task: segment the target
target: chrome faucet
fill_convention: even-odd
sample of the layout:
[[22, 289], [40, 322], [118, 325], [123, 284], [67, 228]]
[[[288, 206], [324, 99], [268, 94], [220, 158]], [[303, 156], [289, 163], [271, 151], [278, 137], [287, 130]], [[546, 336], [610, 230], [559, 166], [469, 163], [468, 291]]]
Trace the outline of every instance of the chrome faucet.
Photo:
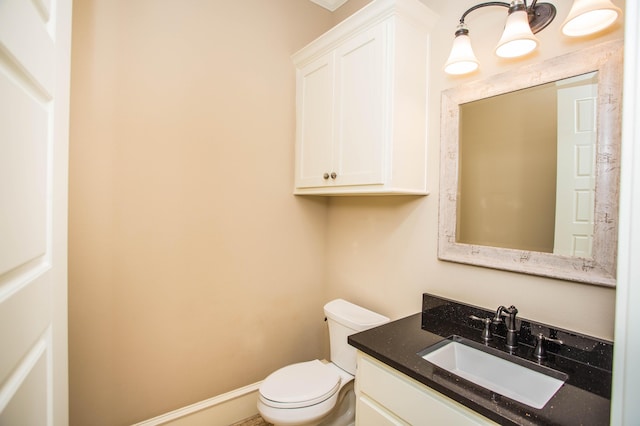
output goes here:
[[494, 317], [492, 322], [495, 324], [498, 324], [504, 321], [507, 330], [506, 333], [506, 346], [511, 349], [516, 349], [518, 342], [518, 331], [516, 327], [516, 316], [518, 312], [517, 308], [512, 305], [508, 308], [503, 306], [499, 306]]

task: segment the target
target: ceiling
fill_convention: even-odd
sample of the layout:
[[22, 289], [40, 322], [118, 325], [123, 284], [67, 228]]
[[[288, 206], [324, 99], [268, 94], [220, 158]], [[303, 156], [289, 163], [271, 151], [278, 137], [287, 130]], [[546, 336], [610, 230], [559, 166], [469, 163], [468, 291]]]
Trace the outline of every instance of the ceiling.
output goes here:
[[348, 1], [349, 0], [311, 0], [312, 2], [317, 4], [331, 11], [334, 11]]

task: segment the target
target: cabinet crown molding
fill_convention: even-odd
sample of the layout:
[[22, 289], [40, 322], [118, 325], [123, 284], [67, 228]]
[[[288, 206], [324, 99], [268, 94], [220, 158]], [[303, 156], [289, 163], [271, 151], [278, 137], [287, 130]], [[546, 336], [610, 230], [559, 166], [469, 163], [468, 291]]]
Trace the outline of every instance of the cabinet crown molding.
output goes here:
[[[322, 55], [334, 49], [346, 40], [372, 27], [393, 16], [400, 16], [405, 24], [409, 24], [420, 32], [430, 33], [432, 28], [437, 24], [438, 15], [418, 0], [375, 0], [368, 4], [292, 55], [293, 62], [297, 65], [310, 62]], [[325, 1], [342, 1], [340, 0], [317, 0], [318, 2]]]

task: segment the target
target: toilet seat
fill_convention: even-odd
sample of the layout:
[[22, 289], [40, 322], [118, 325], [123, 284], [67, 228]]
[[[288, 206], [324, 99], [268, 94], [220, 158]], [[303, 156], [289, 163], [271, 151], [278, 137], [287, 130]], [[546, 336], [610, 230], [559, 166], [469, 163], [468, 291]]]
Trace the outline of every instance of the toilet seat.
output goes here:
[[322, 402], [332, 397], [340, 389], [341, 377], [334, 369], [318, 360], [314, 360], [286, 366], [274, 372], [265, 379], [259, 388], [260, 399], [265, 405], [275, 408], [286, 409], [308, 407]]

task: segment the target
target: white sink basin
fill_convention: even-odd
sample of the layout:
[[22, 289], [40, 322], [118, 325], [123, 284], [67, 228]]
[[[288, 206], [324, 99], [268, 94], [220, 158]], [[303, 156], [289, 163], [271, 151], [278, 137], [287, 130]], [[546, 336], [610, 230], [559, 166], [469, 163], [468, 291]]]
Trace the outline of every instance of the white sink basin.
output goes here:
[[567, 378], [566, 374], [555, 372], [559, 378], [555, 378], [548, 375], [490, 354], [454, 340], [450, 340], [442, 346], [428, 353], [421, 352], [422, 358], [458, 376], [497, 393], [537, 409], [541, 409], [561, 387]]

